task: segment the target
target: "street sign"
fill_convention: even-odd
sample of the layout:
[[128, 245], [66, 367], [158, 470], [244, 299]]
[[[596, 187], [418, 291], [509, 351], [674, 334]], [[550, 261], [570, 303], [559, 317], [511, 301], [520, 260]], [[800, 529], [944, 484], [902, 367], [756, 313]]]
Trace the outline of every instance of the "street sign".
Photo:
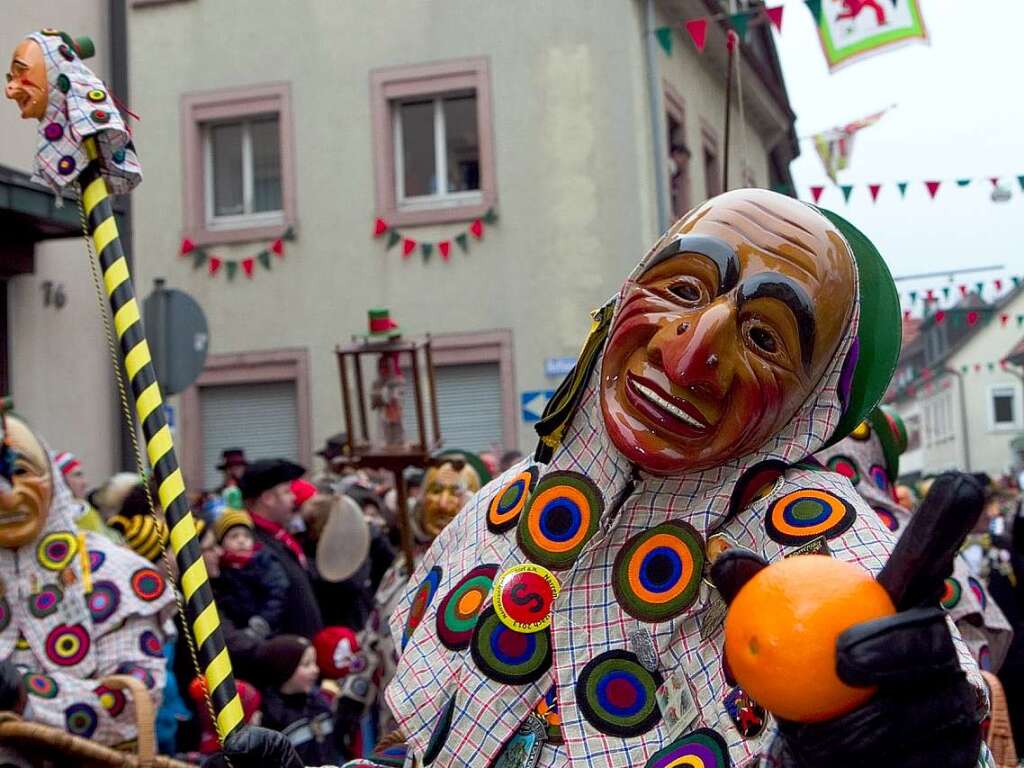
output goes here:
[[161, 389], [165, 395], [177, 394], [189, 387], [201, 373], [205, 364], [209, 343], [209, 331], [205, 315], [197, 302], [183, 291], [165, 288], [163, 279], [156, 279], [154, 283], [154, 290], [143, 302], [143, 320], [148, 333], [153, 362]]
[[545, 376], [552, 378], [560, 378], [569, 374], [572, 370], [576, 362], [576, 358], [572, 356], [564, 356], [560, 357], [552, 357], [546, 358], [544, 364]]
[[523, 421], [529, 423], [539, 421], [548, 402], [554, 394], [554, 390], [543, 390], [539, 391], [528, 391], [521, 393], [521, 405]]

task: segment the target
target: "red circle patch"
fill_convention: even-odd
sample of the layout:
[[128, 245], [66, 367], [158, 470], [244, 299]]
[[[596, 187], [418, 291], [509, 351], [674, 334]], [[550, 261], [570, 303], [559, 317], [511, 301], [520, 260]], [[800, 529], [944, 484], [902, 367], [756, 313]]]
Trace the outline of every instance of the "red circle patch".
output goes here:
[[559, 592], [559, 583], [552, 573], [545, 568], [534, 564], [523, 564], [511, 568], [502, 573], [495, 582], [493, 593], [494, 609], [502, 623], [515, 631], [528, 633], [540, 631], [550, 625], [552, 605]]

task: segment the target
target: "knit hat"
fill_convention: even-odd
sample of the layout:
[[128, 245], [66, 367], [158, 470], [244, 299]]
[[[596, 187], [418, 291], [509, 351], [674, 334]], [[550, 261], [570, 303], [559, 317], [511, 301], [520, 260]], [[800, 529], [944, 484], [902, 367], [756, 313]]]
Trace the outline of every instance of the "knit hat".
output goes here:
[[154, 562], [159, 558], [168, 542], [169, 534], [166, 524], [150, 515], [139, 515], [128, 517], [121, 515], [115, 515], [108, 520], [107, 524], [122, 535], [127, 545], [140, 556]]
[[302, 479], [292, 480], [291, 486], [291, 490], [295, 498], [295, 508], [300, 507], [308, 500], [317, 493], [317, 488], [314, 484]]
[[[220, 750], [220, 746], [210, 712], [205, 700], [204, 682], [202, 678], [196, 676], [189, 685], [188, 692], [189, 696], [196, 705], [196, 710], [200, 717], [202, 731], [200, 743], [200, 753], [205, 754], [211, 754]], [[252, 717], [260, 708], [262, 704], [262, 698], [258, 689], [248, 682], [235, 678], [235, 686], [240, 699], [243, 711], [243, 721], [248, 724]]]
[[60, 470], [64, 477], [68, 477], [73, 472], [81, 467], [79, 459], [70, 452], [64, 451], [56, 454], [53, 458], [54, 463], [58, 470]]
[[254, 525], [251, 517], [247, 511], [226, 508], [220, 516], [214, 523], [214, 530], [218, 543], [222, 542], [224, 538], [230, 529], [238, 526], [242, 526], [253, 531]]
[[347, 676], [356, 653], [359, 651], [359, 644], [355, 633], [347, 627], [341, 626], [333, 626], [321, 630], [313, 639], [313, 644], [316, 651], [318, 665], [324, 677], [331, 679], [338, 679]]
[[312, 646], [307, 638], [296, 635], [285, 634], [276, 636], [262, 644], [257, 650], [255, 659], [256, 667], [261, 670], [263, 687], [278, 688], [290, 679], [295, 672], [306, 649]]

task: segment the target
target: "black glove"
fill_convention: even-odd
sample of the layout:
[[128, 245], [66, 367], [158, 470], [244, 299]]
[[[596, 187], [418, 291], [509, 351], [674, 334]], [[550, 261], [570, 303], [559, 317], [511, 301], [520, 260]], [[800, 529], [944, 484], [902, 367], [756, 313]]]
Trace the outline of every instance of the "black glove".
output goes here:
[[0, 664], [0, 710], [11, 711], [21, 714], [24, 710], [26, 702], [26, 691], [24, 687], [22, 674], [10, 660], [2, 660]]
[[337, 697], [334, 725], [335, 742], [342, 754], [351, 759], [357, 757], [355, 738], [359, 731], [360, 721], [366, 707], [364, 703], [344, 695]]
[[[956, 553], [981, 512], [984, 497], [975, 480], [968, 475], [951, 472], [937, 479], [877, 578], [889, 593], [899, 613], [893, 616], [859, 624], [842, 633], [837, 640], [837, 674], [850, 686], [878, 686], [878, 693], [864, 706], [831, 721], [809, 724], [778, 720], [784, 768], [858, 768], [869, 765], [899, 766], [903, 768], [971, 768], [977, 764], [981, 742], [982, 695], [965, 679], [944, 614], [937, 604], [945, 578], [951, 574]], [[740, 550], [728, 550], [717, 559], [710, 574], [725, 602], [730, 602], [749, 579], [768, 564], [759, 556]]]
[[223, 750], [203, 760], [201, 768], [229, 768], [226, 758], [230, 760], [231, 768], [292, 768], [304, 768], [303, 762], [297, 754], [288, 738], [279, 732], [253, 726], [244, 726], [228, 737]]

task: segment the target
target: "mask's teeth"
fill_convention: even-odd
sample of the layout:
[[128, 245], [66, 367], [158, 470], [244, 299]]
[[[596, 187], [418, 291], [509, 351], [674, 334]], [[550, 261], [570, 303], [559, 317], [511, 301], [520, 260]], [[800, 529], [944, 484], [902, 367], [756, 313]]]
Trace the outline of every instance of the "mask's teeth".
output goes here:
[[680, 420], [687, 424], [697, 428], [703, 428], [702, 424], [687, 414], [679, 408], [658, 395], [650, 389], [638, 383], [636, 387], [645, 397]]

